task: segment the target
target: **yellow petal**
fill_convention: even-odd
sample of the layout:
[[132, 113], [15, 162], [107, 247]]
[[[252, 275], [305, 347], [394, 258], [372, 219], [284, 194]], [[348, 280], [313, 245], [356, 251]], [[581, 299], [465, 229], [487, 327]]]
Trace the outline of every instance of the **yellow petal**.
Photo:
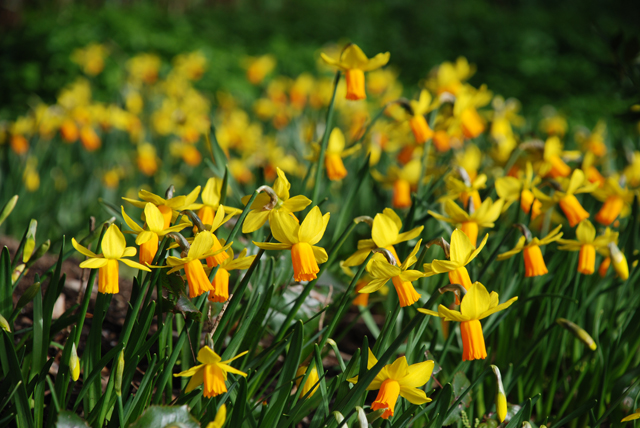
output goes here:
[[302, 195], [297, 195], [286, 200], [283, 204], [282, 208], [283, 208], [291, 212], [296, 212], [300, 211], [304, 209], [311, 204], [311, 200], [306, 197]]
[[101, 257], [99, 258], [90, 258], [80, 263], [79, 267], [82, 268], [93, 269], [97, 269], [107, 265], [108, 261], [107, 259]]
[[225, 224], [226, 219], [230, 218], [231, 216], [227, 218], [225, 214], [225, 207], [221, 205], [219, 206], [218, 206], [217, 210], [211, 225], [211, 231], [212, 233], [216, 231], [224, 222]]
[[130, 257], [135, 256], [136, 252], [136, 248], [134, 247], [126, 247], [122, 257]]
[[369, 60], [362, 50], [358, 46], [354, 44], [349, 44], [343, 51], [340, 58], [340, 62], [344, 68], [349, 69], [362, 69], [363, 71]]
[[424, 314], [432, 316], [440, 317], [442, 315], [432, 310], [422, 308], [418, 308], [418, 311]]
[[419, 226], [409, 231], [398, 234], [395, 241], [392, 245], [396, 245], [399, 243], [411, 240], [421, 235], [424, 226]]
[[151, 203], [147, 203], [144, 210], [145, 215], [145, 219], [149, 230], [156, 232], [164, 230], [164, 218], [161, 212], [156, 206]]
[[204, 364], [217, 364], [222, 361], [220, 356], [208, 346], [204, 346], [199, 350], [197, 358], [198, 361]]
[[108, 259], [118, 259], [122, 256], [124, 251], [126, 247], [126, 242], [124, 236], [115, 224], [112, 224], [108, 229], [105, 234], [103, 238], [101, 246], [104, 257]]
[[389, 279], [395, 276], [398, 276], [402, 272], [400, 268], [391, 264], [385, 260], [374, 260], [367, 265], [367, 269], [371, 275], [375, 278], [385, 278]]
[[388, 374], [391, 379], [398, 380], [405, 377], [408, 371], [408, 364], [405, 356], [401, 356], [394, 361], [391, 365], [387, 365]]
[[218, 367], [222, 369], [223, 371], [236, 374], [245, 377], [247, 376], [247, 373], [243, 372], [228, 365], [221, 363], [217, 363]]
[[[445, 260], [433, 260], [430, 267], [432, 271], [438, 274], [441, 273], [446, 273], [455, 270], [459, 267], [465, 266], [451, 261]], [[425, 269], [426, 271], [426, 264]]]
[[317, 234], [322, 228], [323, 224], [323, 219], [319, 207], [315, 207], [311, 209], [311, 210], [301, 224], [298, 232], [299, 242], [310, 242]]
[[491, 299], [490, 295], [484, 286], [480, 282], [475, 282], [467, 292], [462, 300], [460, 311], [464, 316], [470, 319], [479, 319], [480, 315], [489, 310], [491, 303]]
[[359, 293], [364, 294], [370, 294], [375, 292], [381, 289], [389, 280], [389, 278], [382, 278], [378, 279], [375, 279], [371, 281], [365, 286], [359, 290]]
[[[317, 229], [315, 235], [312, 235], [307, 242], [312, 245], [318, 243], [322, 238], [326, 230], [328, 223], [330, 219], [330, 213], [325, 213], [322, 217], [321, 228]], [[300, 240], [302, 243], [302, 233], [299, 232]], [[319, 213], [319, 208], [318, 211]], [[304, 220], [303, 223], [304, 225]], [[301, 227], [302, 229], [302, 224]]]
[[201, 365], [199, 370], [196, 371], [192, 376], [185, 389], [185, 392], [189, 393], [190, 392], [204, 383], [204, 375], [205, 369], [204, 365]]
[[448, 216], [456, 222], [461, 222], [468, 221], [470, 218], [469, 214], [461, 207], [455, 202], [451, 199], [444, 200], [444, 209]]
[[499, 197], [500, 198], [509, 201], [514, 201], [519, 199], [522, 186], [521, 181], [514, 177], [501, 177], [496, 180], [495, 185], [496, 191]]
[[292, 245], [299, 242], [298, 235], [299, 224], [293, 219], [289, 213], [285, 212], [281, 212], [281, 210], [273, 210], [269, 217], [270, 221], [270, 227], [274, 238], [280, 242], [285, 244]]
[[220, 197], [220, 191], [222, 183], [222, 180], [216, 177], [212, 177], [208, 179], [208, 180], [201, 194], [201, 198], [204, 204], [211, 206], [215, 208], [219, 205]]
[[420, 250], [422, 240], [419, 240], [409, 255], [402, 264], [401, 267], [402, 270], [406, 270], [414, 264], [415, 264], [417, 260], [416, 256], [418, 252], [419, 248]]
[[368, 61], [368, 63], [361, 69], [364, 71], [371, 71], [379, 68], [385, 65], [389, 62], [390, 56], [390, 52], [380, 53]]
[[345, 69], [342, 65], [340, 61], [332, 58], [323, 53], [320, 54], [322, 60], [327, 64], [330, 65], [335, 66], [344, 70]]
[[273, 189], [276, 194], [281, 200], [285, 201], [289, 199], [290, 183], [286, 177], [285, 173], [278, 167], [276, 169], [277, 177], [274, 183]]
[[445, 320], [462, 322], [464, 321], [468, 321], [470, 318], [462, 314], [459, 311], [451, 310], [446, 307], [442, 305], [439, 305], [438, 310], [439, 316], [445, 319]]
[[242, 226], [242, 232], [246, 234], [251, 233], [261, 228], [266, 222], [268, 218], [271, 211], [255, 211], [251, 210], [247, 215]]
[[202, 255], [208, 252], [212, 249], [214, 243], [213, 236], [210, 231], [202, 231], [197, 234], [194, 239], [191, 245], [187, 255], [189, 259], [198, 259], [202, 257]]
[[372, 238], [378, 247], [383, 248], [387, 247], [396, 243], [401, 225], [399, 227], [396, 221], [397, 214], [395, 216], [384, 214], [377, 214], [374, 219], [372, 229]]
[[85, 247], [79, 244], [75, 239], [76, 238], [72, 238], [72, 245], [76, 250], [85, 256], [95, 258], [99, 256]]
[[327, 147], [327, 153], [333, 153], [340, 154], [343, 150], [345, 146], [345, 139], [344, 135], [341, 130], [337, 126], [331, 131]]
[[596, 231], [594, 226], [589, 220], [585, 219], [580, 222], [576, 229], [576, 234], [577, 240], [583, 243], [592, 243], [595, 239]]
[[518, 297], [516, 296], [504, 303], [496, 306], [482, 313], [478, 319], [482, 319], [488, 317], [488, 316], [505, 309], [512, 305], [514, 302], [518, 300]]
[[266, 250], [284, 250], [289, 249], [291, 248], [291, 244], [281, 243], [264, 243], [252, 241], [257, 247]]
[[319, 265], [320, 264], [324, 263], [328, 260], [328, 256], [324, 248], [323, 248], [316, 246], [312, 246], [312, 250], [315, 258]]
[[569, 194], [574, 194], [582, 184], [584, 182], [585, 178], [583, 171], [579, 169], [575, 169], [570, 178], [566, 193]]
[[411, 403], [417, 405], [421, 405], [432, 401], [432, 399], [428, 398], [423, 390], [417, 388], [405, 387], [401, 384], [400, 392], [400, 396], [406, 399]]
[[149, 272], [151, 271], [148, 267], [143, 265], [139, 263], [128, 259], [122, 258], [120, 261], [133, 268]]
[[465, 233], [459, 229], [455, 229], [452, 234], [451, 238], [450, 249], [450, 260], [458, 265], [463, 266], [468, 262], [468, 257], [475, 251], [474, 247], [469, 239]]
[[190, 377], [194, 375], [199, 370], [204, 367], [204, 364], [200, 364], [202, 365], [197, 365], [193, 367], [179, 373], [172, 375], [175, 377]]
[[488, 239], [489, 234], [486, 234], [484, 238], [480, 244], [469, 256], [465, 264], [465, 265], [471, 262], [479, 253], [484, 247], [485, 246]]
[[143, 229], [132, 219], [126, 213], [123, 206], [121, 206], [121, 211], [124, 219], [126, 223], [133, 231], [137, 232], [141, 232]]

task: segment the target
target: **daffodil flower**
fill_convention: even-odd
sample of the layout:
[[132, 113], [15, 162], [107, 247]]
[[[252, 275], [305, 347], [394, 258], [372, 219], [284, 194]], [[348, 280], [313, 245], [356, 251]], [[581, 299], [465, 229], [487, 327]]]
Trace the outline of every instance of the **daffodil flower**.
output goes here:
[[509, 307], [519, 298], [514, 297], [504, 303], [499, 304], [499, 297], [497, 293], [493, 292], [489, 293], [485, 287], [480, 282], [475, 282], [469, 289], [463, 298], [460, 307], [460, 311], [452, 310], [440, 304], [437, 312], [426, 309], [419, 308], [418, 311], [428, 315], [440, 317], [448, 321], [456, 321], [461, 323], [461, 333], [463, 345], [463, 361], [478, 359], [483, 359], [487, 356], [484, 337], [480, 320]]
[[[275, 204], [270, 195], [263, 193], [258, 194], [251, 206], [251, 210], [247, 215], [243, 224], [242, 229], [242, 233], [250, 233], [262, 227], [276, 212], [280, 211], [288, 213], [298, 212], [306, 208], [312, 202], [308, 198], [302, 195], [298, 195], [291, 197], [289, 192], [291, 185], [285, 174], [280, 168], [276, 168], [277, 176], [273, 186], [273, 190], [278, 198]], [[241, 200], [245, 205], [251, 196], [246, 196]]]
[[544, 176], [548, 176], [552, 178], [567, 177], [571, 174], [571, 167], [566, 164], [563, 158], [568, 153], [563, 150], [562, 142], [558, 136], [554, 135], [546, 140], [544, 144], [543, 157], [543, 163], [540, 165], [539, 170], [540, 175]]
[[470, 197], [473, 201], [474, 207], [480, 207], [482, 201], [479, 194], [479, 190], [486, 187], [487, 176], [485, 174], [481, 174], [471, 180], [466, 170], [462, 169], [458, 171], [462, 174], [462, 179], [459, 179], [452, 175], [448, 175], [445, 179], [445, 183], [447, 190], [447, 194], [439, 199], [440, 202], [450, 199], [457, 199], [461, 201], [465, 209], [467, 209]]
[[422, 167], [422, 163], [420, 159], [413, 159], [401, 168], [393, 165], [388, 168], [386, 177], [375, 170], [371, 170], [372, 175], [377, 181], [381, 181], [384, 184], [393, 188], [392, 206], [395, 208], [407, 208], [411, 206], [411, 190], [416, 187], [421, 177]]
[[406, 232], [400, 233], [402, 226], [402, 221], [398, 215], [390, 208], [385, 208], [383, 213], [378, 213], [373, 220], [371, 233], [372, 239], [359, 240], [357, 246], [357, 251], [344, 262], [344, 266], [357, 266], [363, 263], [370, 251], [376, 248], [383, 248], [389, 250], [394, 256], [397, 262], [400, 263], [399, 258], [393, 246], [409, 240], [417, 238], [423, 230], [424, 226], [417, 227]]
[[588, 275], [594, 274], [595, 266], [595, 255], [597, 250], [607, 246], [614, 239], [617, 241], [618, 232], [612, 234], [608, 228], [603, 235], [596, 237], [596, 230], [591, 222], [585, 219], [576, 227], [576, 236], [577, 240], [569, 240], [559, 239], [558, 242], [561, 245], [557, 249], [567, 251], [580, 251], [579, 255], [578, 272]]
[[505, 260], [522, 251], [523, 253], [525, 265], [525, 277], [541, 276], [548, 273], [540, 248], [542, 246], [558, 240], [562, 237], [561, 224], [549, 233], [546, 237], [539, 239], [535, 237], [528, 241], [525, 236], [521, 236], [514, 249], [501, 254], [497, 256], [497, 261]]
[[620, 180], [615, 177], [609, 177], [601, 188], [595, 189], [592, 194], [597, 199], [604, 203], [595, 218], [597, 222], [605, 226], [609, 226], [617, 217], [628, 215], [630, 206], [633, 201], [635, 192], [631, 190], [626, 186], [620, 185]]
[[[391, 364], [385, 365], [366, 389], [370, 391], [375, 390], [380, 390], [370, 409], [374, 411], [385, 409], [381, 417], [387, 419], [394, 415], [394, 411], [399, 395], [406, 399], [411, 403], [417, 405], [421, 405], [432, 401], [420, 387], [424, 385], [430, 380], [434, 366], [434, 361], [430, 360], [419, 363], [408, 365], [406, 357], [402, 356], [397, 359]], [[369, 348], [367, 366], [369, 370], [375, 366], [378, 361]], [[352, 378], [347, 381], [354, 384], [358, 382], [358, 375]]]
[[210, 422], [207, 426], [206, 428], [222, 428], [226, 420], [227, 413], [225, 404], [222, 404], [218, 410], [215, 417], [214, 421]]
[[401, 307], [409, 306], [418, 301], [421, 296], [413, 287], [412, 282], [425, 276], [422, 272], [408, 269], [417, 262], [416, 254], [420, 248], [421, 240], [420, 240], [409, 255], [399, 267], [395, 262], [391, 263], [380, 253], [374, 255], [367, 266], [367, 270], [372, 278], [370, 282], [357, 292], [369, 294], [379, 290], [391, 279], [397, 293]]
[[208, 178], [208, 180], [201, 194], [202, 203], [191, 203], [183, 209], [196, 210], [199, 217], [204, 225], [211, 225], [213, 222], [214, 216], [220, 206], [224, 207], [224, 212], [229, 218], [242, 212], [243, 211], [236, 208], [225, 206], [220, 204], [221, 195], [222, 179], [215, 177]]
[[215, 397], [228, 391], [225, 382], [227, 378], [227, 373], [233, 373], [246, 377], [247, 374], [230, 366], [229, 363], [245, 355], [248, 351], [242, 352], [230, 360], [222, 361], [220, 356], [207, 346], [204, 346], [198, 353], [197, 359], [201, 364], [174, 375], [174, 377], [192, 377], [186, 387], [185, 392], [188, 393], [204, 383], [204, 389], [203, 393], [204, 397], [208, 398]]
[[170, 227], [172, 221], [176, 219], [179, 211], [194, 203], [200, 192], [200, 186], [197, 186], [191, 193], [185, 196], [176, 196], [168, 198], [163, 198], [146, 190], [142, 189], [138, 192], [138, 196], [141, 200], [137, 200], [123, 197], [122, 199], [143, 210], [149, 202], [156, 206], [160, 211], [163, 216], [164, 222], [164, 230]]
[[213, 290], [209, 292], [208, 300], [215, 302], [224, 302], [228, 300], [229, 296], [229, 271], [234, 270], [243, 270], [249, 268], [256, 256], [246, 256], [247, 250], [243, 249], [236, 259], [234, 257], [234, 253], [232, 248], [227, 248], [225, 260], [220, 263], [217, 271], [212, 283], [213, 287]]
[[208, 231], [202, 231], [196, 235], [192, 242], [186, 255], [180, 258], [172, 256], [167, 257], [166, 261], [168, 266], [172, 269], [168, 270], [168, 274], [184, 269], [189, 287], [189, 296], [192, 298], [199, 296], [205, 292], [213, 290], [213, 285], [210, 283], [203, 266], [200, 260], [217, 254], [222, 252], [231, 245], [231, 243], [217, 250], [212, 250], [214, 243], [214, 235]]
[[426, 90], [423, 89], [420, 93], [418, 100], [410, 100], [409, 104], [412, 114], [409, 120], [409, 124], [417, 144], [423, 144], [433, 136], [433, 131], [429, 126], [424, 115], [426, 114], [434, 109], [439, 105], [438, 101], [432, 102], [431, 94]]
[[131, 267], [150, 272], [149, 268], [143, 265], [128, 259], [123, 258], [133, 256], [137, 253], [135, 247], [126, 247], [126, 242], [124, 236], [114, 223], [106, 231], [101, 244], [102, 254], [98, 255], [81, 245], [72, 237], [72, 245], [77, 251], [90, 258], [80, 263], [80, 268], [99, 269], [99, 292], [106, 294], [117, 294], [119, 291], [119, 269], [118, 260]]
[[487, 90], [486, 85], [482, 85], [479, 89], [472, 88], [470, 85], [466, 85], [456, 96], [453, 112], [454, 116], [459, 122], [464, 136], [469, 139], [478, 137], [486, 128], [485, 122], [476, 109], [489, 103], [493, 96], [491, 92]]
[[[356, 144], [345, 150], [345, 139], [344, 135], [340, 129], [336, 127], [331, 132], [325, 154], [325, 159], [324, 161], [327, 175], [330, 180], [335, 181], [339, 181], [346, 177], [348, 173], [343, 163], [342, 159], [360, 150], [361, 146], [360, 144]], [[319, 144], [314, 143], [313, 147], [315, 159], [319, 156], [320, 148]]]
[[300, 225], [287, 213], [276, 212], [270, 222], [271, 229], [273, 236], [280, 243], [259, 243], [254, 241], [255, 246], [267, 250], [282, 250], [289, 249], [291, 253], [295, 281], [310, 281], [316, 278], [319, 271], [318, 263], [324, 263], [329, 259], [325, 249], [314, 245], [322, 239], [330, 217], [329, 213], [322, 215], [317, 206], [312, 209]]
[[582, 170], [576, 168], [571, 175], [570, 179], [560, 179], [561, 190], [555, 192], [552, 197], [548, 196], [539, 190], [534, 188], [533, 192], [535, 197], [542, 202], [541, 210], [545, 211], [552, 207], [555, 203], [559, 204], [567, 219], [571, 227], [574, 227], [583, 220], [589, 218], [590, 214], [585, 210], [575, 196], [575, 194], [586, 193], [591, 193], [598, 187], [598, 183], [589, 183]]
[[137, 236], [136, 239], [136, 244], [140, 246], [139, 260], [141, 264], [151, 264], [157, 252], [160, 238], [171, 232], [178, 232], [187, 227], [191, 226], [191, 223], [182, 223], [166, 228], [164, 218], [160, 209], [152, 203], [146, 203], [144, 210], [144, 214], [146, 222], [147, 230], [143, 229], [132, 219], [126, 213], [121, 205], [121, 210], [124, 220]]
[[390, 56], [389, 52], [378, 54], [370, 60], [356, 44], [349, 44], [343, 49], [339, 59], [333, 59], [321, 52], [321, 57], [324, 62], [345, 71], [346, 76], [347, 90], [346, 98], [350, 100], [360, 100], [366, 98], [364, 72], [377, 69], [387, 64]]
[[459, 284], [468, 290], [472, 284], [466, 267], [479, 253], [484, 247], [488, 239], [488, 233], [477, 248], [473, 245], [467, 235], [459, 229], [455, 229], [452, 234], [449, 250], [449, 260], [434, 260], [430, 263], [423, 264], [424, 276], [427, 277], [443, 273], [448, 273], [451, 284]]
[[509, 176], [496, 179], [495, 186], [499, 198], [504, 200], [505, 204], [502, 210], [506, 210], [511, 204], [519, 199], [521, 210], [528, 215], [532, 209], [531, 220], [535, 219], [541, 212], [542, 203], [536, 199], [532, 191], [540, 182], [541, 178], [534, 174], [532, 164], [527, 161], [524, 177], [518, 178]]
[[476, 68], [475, 64], [469, 64], [468, 60], [463, 57], [458, 57], [455, 63], [449, 62], [444, 62], [438, 66], [436, 70], [426, 82], [424, 85], [439, 95], [447, 94], [456, 95], [462, 90], [465, 81], [475, 74]]
[[427, 212], [438, 220], [454, 224], [459, 224], [461, 229], [467, 236], [474, 247], [476, 247], [479, 228], [493, 228], [495, 222], [500, 215], [504, 202], [499, 199], [494, 204], [491, 198], [487, 198], [484, 202], [471, 213], [468, 213], [458, 205], [454, 201], [450, 199], [444, 201], [444, 209], [446, 216], [430, 211]]

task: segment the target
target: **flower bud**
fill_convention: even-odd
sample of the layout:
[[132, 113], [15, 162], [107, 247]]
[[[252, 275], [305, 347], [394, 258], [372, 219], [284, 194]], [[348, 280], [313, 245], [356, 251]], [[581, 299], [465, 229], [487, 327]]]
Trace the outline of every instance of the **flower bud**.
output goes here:
[[11, 331], [10, 325], [9, 324], [7, 320], [0, 314], [0, 329], [2, 329], [10, 333]]
[[23, 252], [22, 259], [23, 263], [27, 263], [30, 259], [33, 254], [34, 248], [35, 250], [36, 238], [37, 222], [34, 218], [30, 222], [25, 238], [26, 240], [23, 248]]
[[583, 329], [574, 323], [563, 318], [557, 318], [556, 322], [571, 333], [582, 342], [586, 345], [593, 351], [597, 350], [597, 345], [591, 336]]
[[610, 242], [608, 246], [610, 252], [612, 264], [616, 272], [622, 281], [626, 280], [629, 276], [629, 269], [627, 261], [624, 255], [619, 249], [615, 243]]
[[115, 391], [117, 396], [122, 396], [122, 380], [125, 362], [124, 357], [124, 348], [119, 354], [116, 368], [115, 377]]
[[13, 197], [8, 200], [0, 212], [0, 225], [3, 223], [6, 218], [10, 215], [12, 211], [15, 207], [17, 203], [18, 197], [18, 195], [14, 195]]
[[80, 362], [77, 353], [75, 344], [76, 343], [72, 344], [71, 354], [70, 358], [69, 365], [71, 372], [71, 376], [74, 382], [78, 380], [79, 379], [80, 371]]
[[493, 371], [496, 378], [497, 387], [496, 400], [496, 412], [500, 423], [504, 422], [507, 416], [507, 401], [506, 396], [503, 385], [499, 368], [494, 365], [490, 365]]

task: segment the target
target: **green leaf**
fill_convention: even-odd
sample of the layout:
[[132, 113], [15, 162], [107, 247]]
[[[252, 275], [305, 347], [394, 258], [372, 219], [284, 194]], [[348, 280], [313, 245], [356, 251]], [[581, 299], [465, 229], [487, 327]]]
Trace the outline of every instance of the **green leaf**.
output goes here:
[[[452, 382], [453, 394], [452, 400], [457, 400], [461, 397], [463, 393], [471, 384], [468, 378], [463, 372], [460, 371], [455, 374]], [[446, 426], [451, 425], [460, 419], [460, 414], [462, 410], [470, 405], [471, 401], [471, 395], [467, 393], [460, 402], [456, 404], [454, 408], [450, 410], [443, 424]]]
[[2, 250], [0, 257], [0, 312], [5, 318], [9, 319], [12, 311], [12, 298], [13, 290], [11, 276], [11, 264], [10, 255], [7, 247], [5, 246]]
[[55, 428], [85, 428], [89, 426], [79, 416], [72, 412], [68, 411], [63, 411], [58, 414], [58, 418], [56, 422]]
[[433, 427], [438, 428], [443, 427], [447, 413], [452, 399], [453, 393], [451, 384], [446, 384], [441, 391], [436, 401], [435, 406], [435, 412], [433, 422]]
[[17, 303], [11, 316], [11, 321], [15, 320], [21, 309], [34, 299], [36, 295], [40, 290], [41, 284], [40, 282], [36, 282], [29, 287], [22, 295]]
[[20, 384], [13, 400], [15, 404], [17, 413], [17, 420], [18, 426], [22, 427], [33, 428], [34, 424], [28, 397], [19, 361], [15, 351], [13, 341], [10, 335], [4, 330], [0, 330], [4, 341], [3, 349], [0, 353], [0, 360], [2, 364], [3, 371], [10, 380], [12, 385], [16, 385]]
[[129, 426], [129, 428], [170, 428], [174, 427], [187, 428], [200, 428], [200, 424], [190, 414], [186, 405], [182, 406], [151, 406], [141, 415], [139, 419]]

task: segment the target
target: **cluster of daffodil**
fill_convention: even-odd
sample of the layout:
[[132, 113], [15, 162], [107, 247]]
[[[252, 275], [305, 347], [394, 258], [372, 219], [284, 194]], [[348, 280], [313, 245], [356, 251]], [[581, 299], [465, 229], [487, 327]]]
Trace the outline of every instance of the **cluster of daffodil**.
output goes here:
[[[165, 274], [185, 286], [183, 295], [219, 311], [218, 323], [228, 308], [243, 304], [231, 295], [248, 284], [265, 251], [271, 267], [291, 266], [293, 273], [285, 279], [269, 270], [260, 274], [279, 289], [294, 282], [303, 289], [273, 342], [279, 346], [307, 297], [321, 277], [352, 284], [342, 294], [343, 306], [330, 306], [338, 317], [353, 303], [363, 314], [380, 301], [368, 295], [379, 291], [385, 293], [385, 303], [427, 322], [421, 314], [438, 317], [444, 337], [450, 337], [449, 322], [458, 321], [462, 361], [491, 360], [496, 349], [486, 347], [482, 319], [510, 307], [527, 287], [543, 283], [535, 278], [549, 273], [543, 251], [569, 259], [565, 251], [578, 252], [578, 274], [607, 276], [611, 264], [619, 281], [627, 281], [637, 256], [623, 238], [625, 227], [633, 227], [640, 188], [640, 152], [628, 153], [625, 166], [615, 156], [602, 121], [591, 132], [580, 128], [572, 141], [567, 138], [568, 122], [560, 114], [546, 109], [536, 135], [519, 114], [518, 101], [493, 95], [484, 84], [476, 88], [468, 82], [476, 69], [463, 58], [436, 66], [407, 99], [397, 73], [388, 68], [389, 52], [368, 57], [356, 44], [349, 44], [342, 49], [330, 48], [320, 55], [318, 76], [306, 73], [293, 78], [275, 75], [277, 60], [271, 55], [245, 59], [247, 79], [261, 95], [248, 104], [230, 93], [218, 92], [213, 109], [212, 100], [197, 89], [196, 82], [206, 76], [207, 59], [198, 52], [178, 56], [168, 68], [156, 55], [142, 54], [128, 60], [119, 105], [93, 101], [90, 80], [79, 80], [62, 91], [55, 106], [40, 105], [8, 126], [8, 141], [13, 151], [25, 160], [24, 184], [32, 191], [38, 187], [37, 157], [30, 148], [32, 141], [52, 141], [57, 134], [68, 145], [79, 140], [86, 151], [98, 152], [109, 134], [125, 136], [132, 145], [130, 161], [146, 177], [178, 178], [179, 187], [193, 189], [177, 196], [172, 185], [163, 197], [151, 192], [145, 183], [134, 198], [128, 188], [119, 211], [124, 224], [109, 224], [97, 253], [72, 238], [72, 246], [86, 258], [79, 267], [98, 270], [98, 291], [103, 294], [119, 293], [119, 262], [140, 271], [139, 279]], [[366, 387], [357, 384], [366, 370], [379, 369], [365, 389], [379, 391], [370, 406], [372, 417], [392, 418], [400, 396], [413, 405], [426, 405], [435, 364], [430, 354], [417, 356], [408, 346], [394, 362], [380, 367], [377, 360], [388, 348], [385, 336], [375, 337], [381, 342], [362, 359], [359, 375], [353, 370], [342, 377], [345, 393]], [[183, 385], [187, 395], [202, 385], [204, 398], [227, 397], [258, 392], [256, 366], [233, 367], [258, 347], [241, 338], [217, 338], [215, 345], [230, 346], [229, 359], [213, 350], [216, 323], [205, 335], [206, 345], [196, 344], [198, 364], [173, 375], [191, 379]], [[326, 389], [322, 358], [298, 358], [295, 379], [301, 397], [310, 398]], [[71, 55], [89, 77], [100, 74], [108, 60], [109, 48], [92, 44]], [[227, 163], [224, 178], [189, 173], [217, 148], [212, 161]], [[514, 288], [484, 280], [494, 261], [514, 271]], [[360, 215], [345, 230], [342, 207], [364, 199], [358, 192], [372, 193], [376, 207], [351, 208]], [[105, 186], [116, 189], [131, 169], [116, 167], [102, 171]], [[500, 423], [506, 418], [508, 404], [498, 368], [493, 368], [499, 383], [496, 410]], [[437, 281], [446, 281], [445, 272], [449, 282], [438, 290], [454, 292], [447, 304], [429, 307]], [[357, 224], [369, 226], [348, 254], [338, 252]], [[319, 353], [338, 326], [337, 317], [308, 344], [318, 343]], [[594, 339], [570, 321], [559, 322], [596, 350]], [[359, 187], [370, 175], [371, 189], [355, 188], [348, 201], [340, 199], [342, 189], [349, 189], [353, 176]], [[227, 373], [242, 376], [240, 392], [228, 391]], [[234, 205], [227, 196], [231, 183], [247, 195]], [[75, 343], [71, 365], [74, 381], [81, 373]], [[225, 423], [226, 407], [222, 404], [213, 423], [220, 427]], [[169, 159], [179, 159], [179, 172], [172, 174]], [[137, 247], [126, 247], [126, 234], [134, 235]], [[238, 329], [230, 323], [221, 330], [247, 331], [247, 324]], [[522, 251], [523, 261], [502, 262]], [[294, 379], [285, 379], [277, 384], [275, 394]], [[433, 246], [439, 246], [445, 257], [433, 255]], [[338, 232], [329, 240], [328, 226]], [[387, 294], [389, 280], [396, 292]], [[510, 297], [501, 304], [498, 293]], [[328, 204], [317, 195], [323, 190]], [[516, 241], [511, 232], [522, 234]]]

